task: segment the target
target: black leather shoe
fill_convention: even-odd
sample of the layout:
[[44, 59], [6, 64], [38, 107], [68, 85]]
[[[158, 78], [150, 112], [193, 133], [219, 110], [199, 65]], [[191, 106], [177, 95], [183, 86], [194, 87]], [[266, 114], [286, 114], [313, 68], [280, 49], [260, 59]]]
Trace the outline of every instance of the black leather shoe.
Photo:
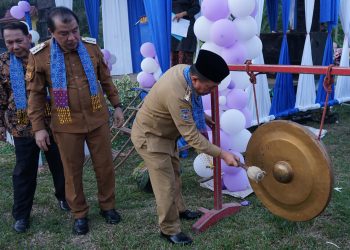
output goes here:
[[78, 219], [75, 219], [73, 229], [73, 233], [77, 235], [84, 235], [88, 233], [89, 232], [88, 219], [86, 218], [82, 218]]
[[173, 244], [178, 244], [187, 245], [192, 243], [192, 239], [188, 236], [185, 233], [181, 232], [175, 235], [167, 235], [161, 232], [161, 237], [165, 238], [166, 239]]
[[16, 232], [20, 233], [22, 233], [26, 232], [26, 231], [29, 227], [29, 220], [27, 219], [19, 219], [21, 220], [16, 220], [15, 225], [14, 223], [13, 228]]
[[70, 211], [70, 208], [66, 200], [60, 200], [58, 201], [59, 207], [60, 209], [64, 211]]
[[121, 221], [121, 217], [118, 212], [114, 209], [110, 209], [112, 210], [103, 211], [103, 210], [100, 211], [100, 215], [105, 218], [106, 222], [107, 223], [112, 224], [116, 224], [120, 222]]
[[180, 212], [179, 215], [180, 219], [191, 220], [197, 219], [197, 218], [201, 217], [202, 213], [201, 212], [186, 210], [184, 212]]

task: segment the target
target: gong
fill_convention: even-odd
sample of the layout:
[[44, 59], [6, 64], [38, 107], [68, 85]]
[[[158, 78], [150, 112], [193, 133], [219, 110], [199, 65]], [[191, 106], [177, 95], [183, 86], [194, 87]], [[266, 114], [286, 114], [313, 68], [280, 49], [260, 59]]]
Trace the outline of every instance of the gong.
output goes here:
[[326, 207], [330, 200], [333, 182], [333, 174], [330, 160], [324, 145], [316, 136], [307, 129], [296, 123], [289, 121], [272, 121], [261, 126], [254, 132], [248, 144], [246, 154], [246, 166], [256, 166], [266, 172], [266, 176], [259, 182], [250, 180], [251, 185], [255, 193], [258, 198], [270, 212], [276, 215], [292, 221], [307, 221], [319, 215]]

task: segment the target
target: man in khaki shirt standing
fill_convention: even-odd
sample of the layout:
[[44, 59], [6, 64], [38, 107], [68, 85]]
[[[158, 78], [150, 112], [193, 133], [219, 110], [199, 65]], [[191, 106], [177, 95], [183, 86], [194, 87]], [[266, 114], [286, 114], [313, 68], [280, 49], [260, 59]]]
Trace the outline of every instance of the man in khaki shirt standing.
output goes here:
[[82, 177], [84, 157], [84, 141], [86, 141], [90, 152], [96, 176], [98, 189], [98, 199], [101, 210], [100, 214], [105, 218], [107, 223], [114, 224], [118, 223], [121, 219], [115, 208], [115, 176], [111, 150], [110, 135], [108, 123], [109, 113], [104, 97], [104, 92], [114, 107], [114, 122], [117, 127], [121, 126], [124, 120], [117, 89], [113, 84], [102, 54], [94, 39], [81, 39], [79, 29], [77, 16], [70, 10], [64, 7], [58, 7], [51, 10], [48, 17], [48, 26], [53, 38], [31, 50], [26, 77], [28, 83], [29, 97], [28, 114], [32, 124], [37, 145], [45, 151], [50, 141], [44, 126], [44, 105], [46, 98], [46, 88], [49, 88], [52, 106], [52, 114], [51, 127], [56, 141], [60, 150], [64, 168], [66, 183], [66, 198], [75, 220], [73, 228], [73, 232], [77, 234], [86, 234], [89, 230], [87, 217], [88, 209], [83, 190]]
[[[180, 226], [180, 218], [189, 219], [195, 219], [200, 215], [186, 209], [181, 192], [180, 166], [176, 141], [179, 136], [183, 136], [190, 146], [200, 151], [215, 157], [220, 157], [229, 165], [237, 166], [238, 157], [210, 143], [202, 134], [201, 128], [205, 127], [203, 107], [201, 101], [201, 95], [206, 95], [213, 89], [229, 74], [229, 70], [224, 60], [216, 54], [205, 50], [200, 50], [197, 61], [193, 66], [177, 65], [168, 70], [151, 89], [137, 115], [133, 125], [131, 137], [137, 151], [144, 160], [149, 172], [152, 186], [155, 195], [160, 228], [162, 237], [175, 244], [188, 244], [192, 242], [191, 238], [182, 232]], [[201, 126], [198, 124], [198, 120], [202, 120]]]

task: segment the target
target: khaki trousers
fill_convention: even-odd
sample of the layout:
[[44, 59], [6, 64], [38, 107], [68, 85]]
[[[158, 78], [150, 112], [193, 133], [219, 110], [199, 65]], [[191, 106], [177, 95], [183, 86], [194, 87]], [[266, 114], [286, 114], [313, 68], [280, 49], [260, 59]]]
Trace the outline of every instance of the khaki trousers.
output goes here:
[[54, 133], [54, 136], [59, 148], [64, 168], [65, 181], [66, 199], [71, 209], [71, 211], [75, 219], [82, 218], [87, 216], [89, 207], [86, 201], [83, 189], [83, 184], [82, 180], [84, 157], [84, 142], [85, 140], [89, 149], [97, 182], [99, 206], [103, 210], [109, 210], [115, 208], [115, 174], [111, 151], [110, 134], [108, 123], [90, 132], [78, 134], [62, 133]]
[[[178, 153], [174, 156], [164, 153], [148, 152], [146, 143], [139, 147], [135, 147], [140, 156], [145, 160], [145, 165], [148, 169], [153, 191], [156, 199], [157, 207], [157, 213], [158, 213], [160, 229], [164, 234], [173, 235], [181, 232], [180, 224], [179, 213], [186, 210], [185, 204], [181, 192], [181, 187], [182, 185], [180, 175], [180, 166]], [[174, 149], [175, 147], [175, 141], [174, 143]]]

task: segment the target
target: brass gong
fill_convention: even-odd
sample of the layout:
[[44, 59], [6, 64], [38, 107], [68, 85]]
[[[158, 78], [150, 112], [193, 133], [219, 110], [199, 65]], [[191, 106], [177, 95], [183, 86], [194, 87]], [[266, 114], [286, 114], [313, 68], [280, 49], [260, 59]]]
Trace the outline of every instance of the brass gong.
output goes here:
[[304, 221], [309, 220], [317, 216], [326, 208], [331, 196], [333, 181], [333, 174], [330, 160], [324, 145], [316, 136], [307, 129], [296, 123], [289, 121], [272, 121], [261, 126], [254, 132], [248, 144], [246, 154], [246, 166], [256, 166], [266, 172], [266, 176], [258, 183], [250, 179], [251, 185], [258, 198], [272, 213], [276, 215], [292, 221]]

